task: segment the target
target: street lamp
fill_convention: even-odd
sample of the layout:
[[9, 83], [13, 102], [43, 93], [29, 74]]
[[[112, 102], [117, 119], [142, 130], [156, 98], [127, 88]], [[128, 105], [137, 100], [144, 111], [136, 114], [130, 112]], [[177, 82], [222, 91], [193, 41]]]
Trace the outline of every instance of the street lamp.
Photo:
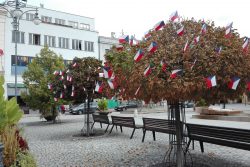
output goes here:
[[[23, 15], [28, 12], [35, 12], [35, 15], [33, 21], [35, 25], [37, 25], [41, 23], [41, 21], [38, 16], [38, 9], [33, 7], [28, 7], [26, 6], [27, 0], [8, 0], [0, 4], [0, 10], [1, 8], [3, 9], [9, 13], [9, 15], [13, 20], [11, 24], [12, 24], [14, 32], [15, 38], [15, 96], [17, 101], [17, 37], [19, 30], [19, 23]], [[21, 10], [22, 9], [24, 10]]]

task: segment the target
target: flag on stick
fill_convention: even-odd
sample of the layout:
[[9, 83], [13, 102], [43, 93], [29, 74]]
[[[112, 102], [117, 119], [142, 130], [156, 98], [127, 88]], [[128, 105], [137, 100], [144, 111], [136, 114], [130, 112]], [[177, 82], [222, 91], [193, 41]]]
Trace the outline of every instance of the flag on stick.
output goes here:
[[149, 47], [148, 50], [150, 53], [154, 53], [157, 49], [157, 43], [156, 42], [152, 42]]
[[182, 69], [175, 69], [177, 70], [173, 70], [171, 73], [170, 78], [172, 78], [173, 79], [182, 74]]
[[238, 85], [240, 81], [240, 78], [236, 77], [232, 77], [234, 78], [231, 78], [231, 80], [228, 85], [229, 88], [235, 90], [236, 90]]
[[206, 82], [207, 88], [209, 88], [213, 87], [217, 85], [216, 78], [216, 76], [210, 76], [206, 78]]
[[146, 77], [151, 74], [152, 70], [151, 67], [150, 63], [144, 72], [144, 76]]
[[124, 43], [128, 43], [129, 41], [129, 36], [128, 35], [124, 35], [120, 37], [119, 38], [119, 43], [124, 44]]
[[182, 36], [184, 33], [184, 26], [181, 27], [181, 28], [177, 30], [177, 34], [178, 36]]
[[165, 25], [164, 21], [162, 21], [158, 22], [154, 27], [155, 32], [156, 31], [161, 30], [164, 26]]
[[170, 20], [173, 21], [178, 18], [178, 12], [177, 11], [173, 12], [170, 16]]
[[139, 49], [134, 58], [135, 62], [137, 62], [141, 60], [144, 55], [144, 52], [140, 49]]
[[102, 84], [101, 82], [96, 82], [95, 92], [101, 93], [103, 89]]

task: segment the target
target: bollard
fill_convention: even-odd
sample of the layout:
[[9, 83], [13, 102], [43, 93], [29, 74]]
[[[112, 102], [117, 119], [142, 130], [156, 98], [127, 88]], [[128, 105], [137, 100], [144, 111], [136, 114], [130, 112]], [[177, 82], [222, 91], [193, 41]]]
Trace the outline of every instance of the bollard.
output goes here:
[[0, 167], [4, 167], [3, 164], [3, 155], [4, 147], [2, 143], [0, 143]]

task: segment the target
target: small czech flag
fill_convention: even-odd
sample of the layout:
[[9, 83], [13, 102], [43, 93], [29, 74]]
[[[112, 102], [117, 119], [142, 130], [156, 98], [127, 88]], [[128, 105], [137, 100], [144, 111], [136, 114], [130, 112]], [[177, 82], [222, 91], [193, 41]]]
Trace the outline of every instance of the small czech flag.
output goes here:
[[225, 34], [225, 38], [230, 38], [231, 34], [231, 28], [227, 28], [229, 29], [226, 29]]
[[231, 80], [228, 85], [229, 88], [235, 90], [236, 90], [238, 85], [240, 81], [240, 78], [236, 77], [232, 77], [234, 78], [231, 78]]
[[150, 29], [149, 31], [145, 32], [144, 37], [145, 38], [147, 39], [151, 37], [150, 31], [151, 33]]
[[216, 78], [216, 76], [210, 76], [205, 79], [206, 81], [207, 88], [209, 88], [213, 87], [217, 85]]
[[165, 24], [164, 21], [162, 21], [158, 22], [154, 27], [154, 30], [157, 31], [163, 28]]
[[190, 41], [186, 40], [188, 41], [186, 42], [184, 47], [183, 52], [187, 52], [186, 51], [188, 48], [189, 44], [187, 43]]
[[154, 53], [157, 49], [157, 43], [156, 42], [152, 42], [149, 47], [148, 50], [150, 53]]
[[201, 32], [203, 35], [206, 34], [207, 28], [205, 27], [207, 27], [205, 23], [202, 25]]
[[177, 30], [177, 34], [178, 36], [182, 36], [184, 33], [184, 26], [181, 27], [181, 28]]
[[72, 66], [72, 67], [76, 67], [77, 65], [76, 61]]
[[121, 51], [125, 48], [121, 45], [116, 45], [116, 46], [117, 51]]
[[124, 44], [124, 43], [128, 43], [129, 41], [129, 36], [128, 35], [124, 35], [120, 37], [119, 38], [119, 43]]
[[200, 36], [199, 36], [195, 38], [194, 41], [195, 44], [199, 44], [198, 43], [200, 39]]
[[144, 52], [140, 49], [139, 49], [134, 58], [135, 62], [137, 62], [141, 60], [144, 55]]
[[109, 79], [108, 78], [108, 83], [111, 89], [115, 89], [115, 86], [114, 81], [112, 81]]
[[112, 71], [110, 67], [106, 67], [104, 66], [103, 68], [104, 78], [110, 78], [112, 75]]
[[57, 102], [58, 100], [58, 98], [54, 97], [54, 101]]
[[75, 91], [72, 91], [71, 93], [71, 97], [74, 97], [75, 95]]
[[60, 94], [60, 98], [63, 99], [64, 97], [64, 93], [62, 91]]
[[51, 90], [52, 90], [53, 86], [52, 88], [52, 84], [48, 84], [48, 89]]
[[249, 38], [246, 37], [242, 46], [244, 52], [246, 52], [248, 48], [249, 44]]
[[59, 73], [56, 69], [53, 74], [56, 75], [60, 74]]
[[229, 22], [225, 28], [228, 29], [230, 28], [231, 29], [233, 25], [233, 22], [230, 23]]
[[178, 18], [178, 12], [177, 11], [173, 12], [170, 16], [170, 20], [173, 21]]
[[146, 77], [150, 75], [152, 71], [151, 66], [152, 65], [148, 65], [148, 66], [144, 72], [144, 76]]
[[173, 70], [171, 73], [170, 78], [172, 78], [173, 79], [182, 74], [183, 70], [182, 72], [182, 69], [175, 69], [177, 70]]
[[96, 83], [95, 92], [101, 93], [103, 89], [102, 84], [101, 82], [98, 82]]

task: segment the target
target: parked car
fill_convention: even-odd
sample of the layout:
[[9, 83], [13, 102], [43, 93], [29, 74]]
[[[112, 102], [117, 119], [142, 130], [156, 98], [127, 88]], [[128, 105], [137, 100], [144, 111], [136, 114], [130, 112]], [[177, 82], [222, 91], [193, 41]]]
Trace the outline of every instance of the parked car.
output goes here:
[[[71, 108], [70, 108], [69, 112], [72, 114], [79, 114], [77, 115], [82, 114], [87, 114], [87, 103], [85, 108], [85, 103], [82, 103], [82, 104], [75, 106]], [[98, 102], [91, 102], [90, 105], [90, 114], [94, 113], [98, 108], [97, 103]]]
[[129, 108], [137, 108], [138, 107], [137, 103], [133, 102], [127, 102], [129, 103], [122, 104], [114, 108], [114, 110], [119, 111], [127, 110]]
[[186, 101], [184, 104], [186, 108], [193, 108], [194, 107], [194, 103], [192, 102]]

